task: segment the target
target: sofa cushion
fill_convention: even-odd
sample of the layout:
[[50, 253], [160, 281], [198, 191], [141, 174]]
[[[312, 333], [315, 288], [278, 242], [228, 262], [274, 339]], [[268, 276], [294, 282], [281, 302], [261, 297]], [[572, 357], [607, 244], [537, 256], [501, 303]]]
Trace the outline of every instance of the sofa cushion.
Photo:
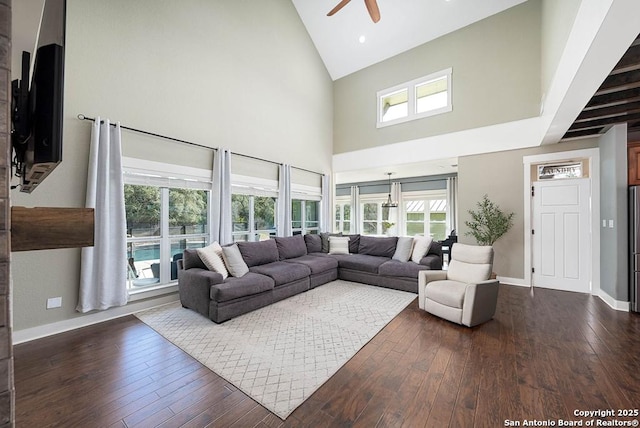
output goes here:
[[320, 234], [321, 240], [321, 252], [326, 253], [330, 252], [329, 251], [329, 237], [332, 236], [342, 236], [342, 233], [331, 233], [325, 232]]
[[378, 274], [378, 267], [390, 259], [389, 258], [360, 254], [350, 254], [346, 255], [333, 255], [330, 257], [335, 257], [338, 262], [340, 268], [343, 268]]
[[298, 263], [302, 264], [306, 266], [311, 270], [311, 275], [325, 272], [334, 269], [338, 269], [338, 263], [336, 259], [331, 257], [320, 257], [313, 255], [307, 255], [300, 257], [286, 260], [286, 262], [291, 263]]
[[305, 265], [278, 261], [272, 263], [250, 267], [250, 272], [258, 273], [269, 277], [274, 280], [276, 287], [285, 284], [302, 279], [311, 275], [311, 269]]
[[279, 257], [277, 245], [275, 240], [270, 239], [265, 241], [255, 242], [238, 242], [237, 244], [244, 260], [248, 267], [266, 264], [277, 261]]
[[411, 259], [414, 238], [410, 237], [398, 237], [398, 239], [395, 252], [392, 258], [393, 260], [397, 260], [401, 262], [407, 262]]
[[279, 255], [279, 260], [284, 260], [303, 256], [307, 254], [307, 249], [303, 235], [295, 235], [290, 237], [276, 237], [275, 240], [277, 247]]
[[392, 258], [395, 252], [397, 243], [397, 237], [373, 237], [364, 235], [360, 237], [358, 253], [374, 256], [385, 257]]
[[429, 270], [429, 267], [412, 262], [401, 262], [396, 260], [392, 260], [381, 264], [378, 270], [378, 274], [388, 276], [412, 278], [418, 279], [418, 273], [423, 270]]
[[314, 234], [306, 234], [304, 237], [305, 243], [307, 247], [307, 253], [322, 252], [322, 239], [320, 235]]
[[194, 268], [207, 269], [206, 265], [202, 261], [198, 254], [196, 249], [185, 249], [183, 253], [183, 266], [184, 270]]
[[232, 277], [228, 277], [223, 283], [212, 285], [210, 289], [210, 299], [217, 302], [223, 302], [268, 291], [274, 289], [274, 281], [270, 277], [250, 272], [240, 278]]
[[455, 281], [447, 280], [442, 280], [429, 283], [425, 289], [425, 294], [426, 298], [446, 306], [462, 309], [466, 290], [466, 284]]
[[230, 275], [234, 277], [241, 277], [248, 273], [249, 271], [248, 267], [244, 261], [242, 256], [236, 244], [231, 245], [223, 247], [222, 250], [222, 255], [227, 269]]

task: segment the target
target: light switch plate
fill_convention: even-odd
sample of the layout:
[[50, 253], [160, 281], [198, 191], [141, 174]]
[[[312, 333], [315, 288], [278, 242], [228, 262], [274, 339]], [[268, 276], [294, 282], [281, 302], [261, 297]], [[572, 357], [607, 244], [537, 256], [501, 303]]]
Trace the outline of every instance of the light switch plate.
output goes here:
[[51, 298], [47, 299], [47, 309], [49, 309], [58, 308], [62, 306], [62, 297], [54, 297], [56, 298]]

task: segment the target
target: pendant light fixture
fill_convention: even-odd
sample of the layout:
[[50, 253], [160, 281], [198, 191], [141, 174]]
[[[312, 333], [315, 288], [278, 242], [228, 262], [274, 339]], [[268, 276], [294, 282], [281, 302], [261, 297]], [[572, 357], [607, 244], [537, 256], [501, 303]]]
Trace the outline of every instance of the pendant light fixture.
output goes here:
[[389, 188], [389, 192], [387, 201], [382, 204], [382, 207], [389, 208], [394, 208], [398, 207], [398, 203], [393, 201], [392, 202], [391, 193], [391, 178], [392, 172], [389, 172], [385, 174], [389, 175], [388, 176]]

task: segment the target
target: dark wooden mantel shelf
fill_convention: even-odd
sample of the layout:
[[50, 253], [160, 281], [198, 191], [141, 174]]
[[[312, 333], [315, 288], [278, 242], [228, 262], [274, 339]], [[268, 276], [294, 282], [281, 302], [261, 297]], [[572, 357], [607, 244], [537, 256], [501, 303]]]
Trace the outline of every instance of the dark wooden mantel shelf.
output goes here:
[[42, 207], [30, 208], [15, 206], [11, 208], [11, 252], [48, 249], [87, 247], [94, 245], [94, 210], [90, 208], [70, 208]]

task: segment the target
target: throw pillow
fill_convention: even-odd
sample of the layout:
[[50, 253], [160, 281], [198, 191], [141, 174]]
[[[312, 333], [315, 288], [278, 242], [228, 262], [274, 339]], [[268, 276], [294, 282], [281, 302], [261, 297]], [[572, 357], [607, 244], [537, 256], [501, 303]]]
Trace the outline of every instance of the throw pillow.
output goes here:
[[229, 273], [225, 265], [222, 255], [222, 248], [218, 242], [214, 242], [208, 246], [203, 248], [199, 248], [196, 250], [198, 254], [202, 261], [209, 270], [220, 273], [225, 280], [229, 275]]
[[185, 270], [193, 268], [207, 269], [206, 265], [202, 261], [196, 249], [185, 249], [183, 253], [183, 267]]
[[248, 273], [249, 269], [247, 265], [244, 261], [237, 244], [232, 244], [234, 245], [223, 247], [222, 250], [223, 258], [230, 275], [234, 277], [241, 277]]
[[392, 258], [393, 260], [397, 260], [403, 262], [408, 262], [412, 256], [412, 252], [414, 240], [414, 238], [410, 237], [398, 237], [398, 241], [396, 246], [396, 250]]
[[420, 260], [425, 257], [428, 252], [432, 242], [432, 238], [425, 236], [420, 236], [416, 235], [414, 238], [414, 244], [412, 253], [411, 257], [411, 261], [416, 263], [420, 263]]
[[349, 254], [349, 237], [345, 237], [331, 236], [329, 239], [329, 254]]

